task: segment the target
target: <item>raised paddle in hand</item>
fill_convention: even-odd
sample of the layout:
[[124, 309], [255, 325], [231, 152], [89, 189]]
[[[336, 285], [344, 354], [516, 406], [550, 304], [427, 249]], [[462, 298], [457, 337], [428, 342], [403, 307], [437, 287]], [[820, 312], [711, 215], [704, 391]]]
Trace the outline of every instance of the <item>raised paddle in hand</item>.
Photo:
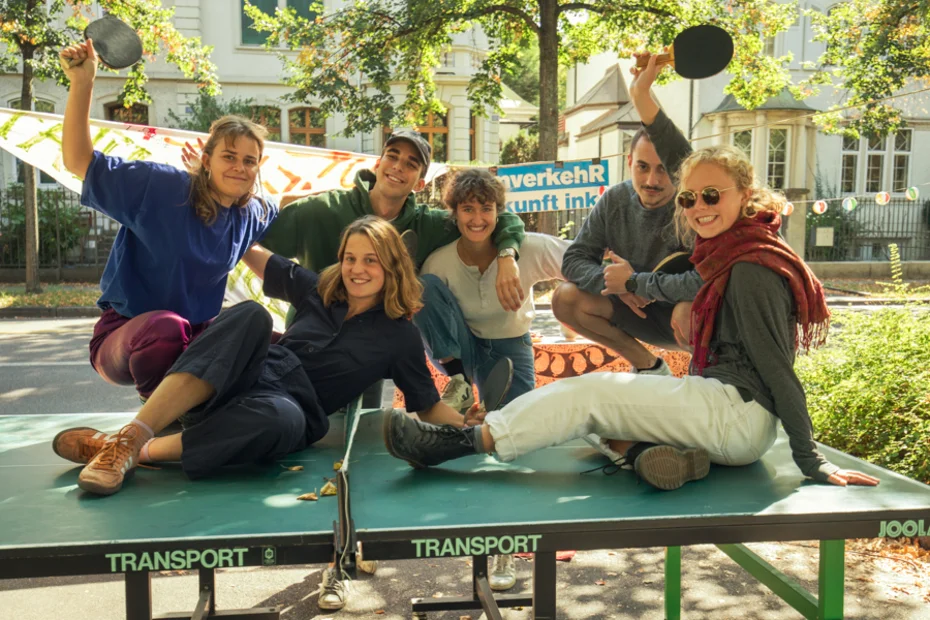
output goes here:
[[[657, 55], [657, 66], [671, 65], [680, 76], [690, 79], [701, 79], [710, 77], [724, 70], [731, 61], [734, 49], [732, 39], [728, 33], [719, 27], [705, 24], [687, 28], [676, 36], [672, 46], [667, 53]], [[644, 68], [648, 62], [649, 55], [637, 57], [636, 67]]]
[[[112, 69], [121, 69], [131, 66], [140, 60], [142, 55], [142, 45], [141, 40], [136, 31], [119, 19], [112, 16], [106, 16], [92, 22], [85, 28], [84, 35], [85, 40], [92, 40], [96, 56], [103, 64]], [[59, 57], [60, 63], [65, 70], [83, 63], [88, 55], [75, 53], [74, 48], [83, 47], [79, 44], [63, 50]]]

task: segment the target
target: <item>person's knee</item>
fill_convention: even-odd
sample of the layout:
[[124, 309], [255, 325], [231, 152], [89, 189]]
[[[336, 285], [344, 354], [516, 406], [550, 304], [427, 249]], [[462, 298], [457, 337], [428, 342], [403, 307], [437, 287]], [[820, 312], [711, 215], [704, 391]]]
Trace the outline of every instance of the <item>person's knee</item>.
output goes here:
[[576, 313], [582, 297], [582, 292], [575, 284], [568, 282], [564, 282], [557, 287], [553, 292], [551, 304], [554, 316], [560, 321], [566, 323], [571, 323], [575, 321]]
[[449, 289], [441, 279], [435, 275], [431, 274], [425, 274], [419, 277], [423, 288], [422, 298], [424, 305], [428, 306], [432, 304], [443, 303], [450, 294]]
[[273, 323], [271, 315], [265, 307], [256, 301], [252, 300], [247, 300], [237, 304], [226, 310], [220, 316], [226, 314], [233, 316], [243, 317], [247, 320], [256, 322], [256, 326], [266, 326], [270, 330]]
[[160, 349], [167, 349], [174, 348], [178, 349], [178, 355], [185, 348], [190, 339], [191, 327], [188, 321], [175, 313], [167, 312], [161, 312], [149, 317], [133, 338], [133, 350], [136, 351], [157, 344]]

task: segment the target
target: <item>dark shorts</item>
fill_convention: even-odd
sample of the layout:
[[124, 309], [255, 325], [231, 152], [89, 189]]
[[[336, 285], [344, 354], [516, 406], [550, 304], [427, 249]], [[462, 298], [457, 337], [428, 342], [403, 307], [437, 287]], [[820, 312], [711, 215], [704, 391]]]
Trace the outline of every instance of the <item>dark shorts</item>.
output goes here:
[[638, 316], [624, 303], [615, 295], [610, 295], [609, 298], [613, 306], [613, 315], [611, 319], [611, 323], [625, 333], [642, 342], [664, 348], [676, 350], [680, 349], [675, 339], [674, 332], [671, 326], [671, 317], [675, 304], [660, 302], [652, 302], [643, 309], [646, 315], [645, 319]]

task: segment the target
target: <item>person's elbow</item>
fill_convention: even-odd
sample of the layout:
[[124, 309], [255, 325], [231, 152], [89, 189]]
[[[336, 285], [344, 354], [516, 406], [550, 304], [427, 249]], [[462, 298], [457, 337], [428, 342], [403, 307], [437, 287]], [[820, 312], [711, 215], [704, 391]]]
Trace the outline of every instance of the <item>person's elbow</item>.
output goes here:
[[84, 179], [93, 157], [93, 152], [85, 153], [70, 153], [67, 151], [63, 151], [62, 162], [67, 170], [79, 178]]

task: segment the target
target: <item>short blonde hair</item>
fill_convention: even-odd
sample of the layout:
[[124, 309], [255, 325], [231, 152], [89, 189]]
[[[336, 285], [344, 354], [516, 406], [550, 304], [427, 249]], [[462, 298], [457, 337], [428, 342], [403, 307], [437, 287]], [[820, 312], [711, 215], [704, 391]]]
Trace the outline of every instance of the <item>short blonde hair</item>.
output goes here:
[[393, 225], [376, 216], [368, 215], [352, 222], [343, 232], [338, 252], [338, 263], [324, 269], [320, 276], [318, 291], [325, 305], [329, 306], [336, 301], [349, 301], [341, 269], [348, 240], [352, 235], [361, 234], [369, 239], [384, 271], [384, 286], [382, 290], [382, 296], [385, 312], [390, 319], [405, 317], [409, 319], [423, 307], [422, 298], [423, 288], [417, 277], [414, 265], [397, 231]]
[[[726, 174], [732, 178], [735, 188], [741, 192], [749, 190], [750, 194], [748, 200], [741, 206], [741, 217], [752, 217], [762, 211], [782, 212], [787, 201], [781, 193], [775, 192], [759, 183], [752, 165], [744, 152], [730, 145], [717, 145], [696, 150], [681, 163], [678, 175], [680, 192], [686, 181], [696, 167], [701, 164], [713, 164], [723, 169]], [[685, 210], [678, 205], [676, 199], [675, 214], [675, 225], [677, 236], [689, 247], [693, 242], [696, 234], [688, 224], [685, 215]]]

